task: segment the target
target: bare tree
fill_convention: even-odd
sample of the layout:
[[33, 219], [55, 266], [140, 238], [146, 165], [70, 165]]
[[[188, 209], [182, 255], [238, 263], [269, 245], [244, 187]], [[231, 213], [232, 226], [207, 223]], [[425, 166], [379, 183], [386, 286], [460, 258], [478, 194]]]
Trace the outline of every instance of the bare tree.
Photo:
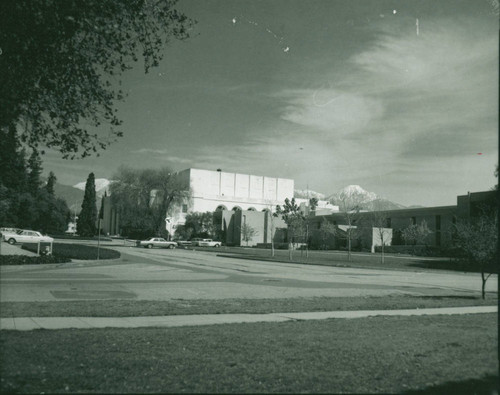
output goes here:
[[245, 222], [240, 228], [242, 239], [244, 241], [245, 241], [247, 246], [248, 246], [248, 242], [253, 239], [253, 237], [258, 235], [258, 231], [253, 227], [247, 223]]
[[[318, 205], [318, 199], [315, 197], [309, 199], [309, 205], [306, 209], [306, 213], [307, 217], [309, 217], [314, 214], [315, 211]], [[306, 252], [306, 258], [308, 258], [309, 242], [309, 222], [306, 217], [304, 217], [305, 227]]]
[[270, 228], [271, 250], [271, 256], [273, 257], [275, 256], [274, 239], [275, 227], [275, 223], [274, 221], [277, 216], [277, 212], [273, 212], [274, 208], [273, 201], [267, 199], [266, 204], [266, 214], [269, 222]]
[[338, 236], [347, 240], [348, 256], [348, 261], [351, 261], [351, 253], [352, 241], [357, 238], [360, 234], [360, 229], [357, 227], [360, 223], [360, 219], [361, 203], [359, 199], [356, 195], [350, 195], [344, 192], [342, 192], [339, 197], [339, 208], [346, 226], [345, 233], [338, 232]]
[[384, 249], [386, 244], [389, 240], [391, 236], [391, 231], [387, 229], [387, 213], [384, 211], [375, 211], [371, 213], [371, 224], [380, 242], [381, 246], [381, 263], [384, 263], [385, 261]]
[[175, 206], [187, 201], [190, 196], [190, 191], [169, 168], [156, 169], [143, 169], [139, 170], [121, 166], [113, 178], [113, 182], [110, 187], [112, 202], [120, 214], [122, 228], [128, 233], [133, 233], [141, 237], [161, 234], [166, 228], [166, 218]]
[[296, 241], [297, 236], [303, 235], [305, 229], [304, 224], [305, 222], [303, 213], [300, 211], [300, 207], [296, 203], [294, 198], [290, 199], [286, 198], [283, 207], [279, 205], [276, 206], [276, 215], [280, 215], [287, 225], [287, 233], [289, 252], [289, 260], [292, 260], [293, 256], [293, 245]]

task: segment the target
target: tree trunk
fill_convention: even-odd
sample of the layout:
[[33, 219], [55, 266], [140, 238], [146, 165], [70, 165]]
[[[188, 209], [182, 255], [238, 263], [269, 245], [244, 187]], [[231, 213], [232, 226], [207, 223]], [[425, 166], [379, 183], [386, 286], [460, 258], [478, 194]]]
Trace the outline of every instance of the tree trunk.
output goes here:
[[291, 262], [292, 258], [292, 252], [293, 246], [291, 242], [289, 242], [289, 259]]
[[384, 243], [382, 240], [381, 251], [381, 262], [383, 265], [385, 260], [384, 257], [385, 259], [384, 254]]
[[309, 236], [308, 231], [309, 227], [310, 226], [306, 225], [306, 258], [308, 258], [308, 254], [309, 240]]
[[485, 274], [484, 270], [481, 271], [482, 285], [482, 298], [484, 301], [485, 297], [485, 287], [487, 279], [487, 276], [485, 279]]

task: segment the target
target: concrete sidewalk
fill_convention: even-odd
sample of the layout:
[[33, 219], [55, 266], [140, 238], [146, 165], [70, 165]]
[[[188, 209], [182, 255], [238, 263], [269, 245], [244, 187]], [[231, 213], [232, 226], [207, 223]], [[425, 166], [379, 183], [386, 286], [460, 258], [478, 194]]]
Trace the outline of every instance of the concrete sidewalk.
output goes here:
[[36, 329], [63, 329], [74, 328], [78, 329], [107, 328], [171, 327], [242, 323], [297, 321], [304, 320], [345, 319], [362, 318], [376, 316], [408, 316], [494, 313], [498, 312], [498, 306], [473, 306], [469, 307], [436, 308], [396, 310], [344, 311], [286, 313], [256, 314], [218, 314], [196, 315], [159, 316], [137, 317], [34, 317], [0, 318], [0, 330], [20, 330], [24, 331]]

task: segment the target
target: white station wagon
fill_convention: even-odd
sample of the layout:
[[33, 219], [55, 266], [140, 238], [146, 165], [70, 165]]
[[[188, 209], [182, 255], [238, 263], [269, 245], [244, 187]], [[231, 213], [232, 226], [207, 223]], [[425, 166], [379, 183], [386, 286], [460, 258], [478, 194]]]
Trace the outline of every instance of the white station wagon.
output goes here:
[[2, 232], [2, 238], [12, 245], [18, 243], [35, 243], [42, 242], [47, 243], [51, 243], [55, 240], [51, 237], [42, 235], [40, 232], [31, 230], [19, 230], [16, 232]]

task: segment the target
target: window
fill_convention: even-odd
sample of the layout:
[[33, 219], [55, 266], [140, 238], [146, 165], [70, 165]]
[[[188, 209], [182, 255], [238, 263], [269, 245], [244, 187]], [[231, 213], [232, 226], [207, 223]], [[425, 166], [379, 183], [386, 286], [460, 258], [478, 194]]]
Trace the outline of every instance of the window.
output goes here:
[[412, 225], [416, 225], [417, 221], [416, 222], [416, 217], [411, 217], [411, 223]]
[[182, 213], [187, 213], [188, 209], [188, 208], [187, 204], [183, 204], [182, 207]]
[[387, 218], [386, 221], [386, 226], [387, 228], [391, 228], [391, 218]]
[[440, 215], [436, 215], [435, 219], [436, 227], [436, 244], [437, 246], [441, 246], [441, 217]]
[[437, 231], [441, 230], [441, 217], [440, 215], [436, 215], [435, 222], [436, 220], [436, 229]]

